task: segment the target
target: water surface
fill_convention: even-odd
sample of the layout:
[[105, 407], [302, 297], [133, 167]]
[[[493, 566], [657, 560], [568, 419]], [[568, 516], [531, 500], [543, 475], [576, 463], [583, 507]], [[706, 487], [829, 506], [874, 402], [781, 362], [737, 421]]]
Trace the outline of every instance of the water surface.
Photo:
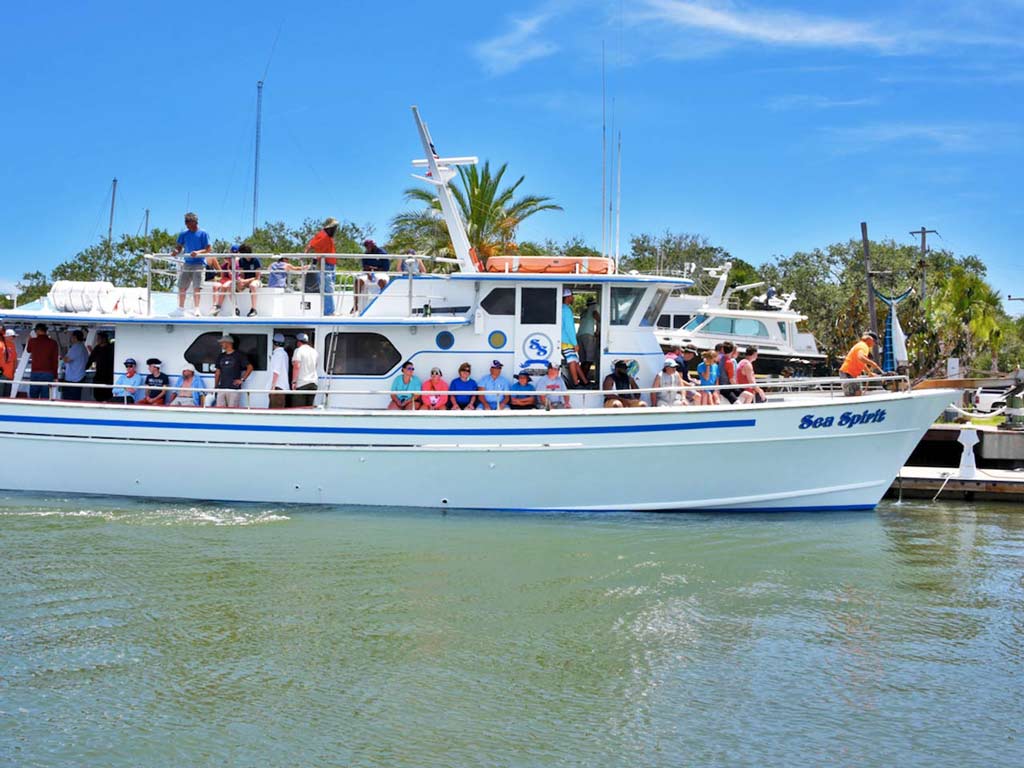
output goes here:
[[0, 497], [0, 765], [678, 766], [683, 765], [995, 766], [1024, 764], [1024, 513], [1010, 505], [886, 503], [875, 513], [754, 515], [483, 514], [270, 506], [231, 507], [7, 494]]

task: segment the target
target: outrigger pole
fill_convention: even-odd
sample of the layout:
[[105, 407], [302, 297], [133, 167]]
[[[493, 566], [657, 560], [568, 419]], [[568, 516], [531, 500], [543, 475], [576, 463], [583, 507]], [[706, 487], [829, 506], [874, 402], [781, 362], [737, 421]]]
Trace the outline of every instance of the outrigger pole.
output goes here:
[[465, 224], [460, 214], [448, 183], [457, 173], [453, 166], [476, 165], [479, 159], [473, 156], [440, 158], [437, 154], [426, 125], [420, 116], [417, 105], [411, 107], [423, 147], [426, 159], [412, 161], [413, 167], [425, 167], [429, 170], [425, 176], [413, 174], [413, 178], [422, 181], [435, 187], [452, 243], [454, 254], [462, 272], [480, 272], [479, 260], [469, 240]]

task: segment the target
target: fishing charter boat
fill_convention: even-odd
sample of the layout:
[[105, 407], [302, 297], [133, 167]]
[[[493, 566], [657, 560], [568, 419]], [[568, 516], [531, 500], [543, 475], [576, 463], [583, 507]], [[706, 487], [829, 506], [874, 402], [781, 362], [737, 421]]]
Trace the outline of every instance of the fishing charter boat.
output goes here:
[[758, 368], [761, 373], [774, 376], [780, 375], [819, 376], [828, 374], [827, 357], [820, 352], [813, 334], [801, 329], [800, 324], [808, 318], [793, 309], [796, 293], [776, 294], [772, 287], [751, 301], [752, 308], [742, 308], [738, 300], [739, 293], [765, 285], [761, 282], [726, 288], [732, 264], [728, 262], [721, 266], [705, 270], [717, 282], [709, 295], [692, 294], [682, 287], [673, 291], [657, 319], [657, 339], [664, 349], [692, 345], [699, 350], [712, 349], [720, 342], [729, 341], [741, 349], [754, 345], [759, 349]]
[[[767, 403], [755, 405], [606, 408], [601, 390], [569, 389], [570, 408], [486, 411], [389, 410], [391, 384], [408, 360], [422, 371], [437, 366], [450, 380], [464, 361], [470, 363], [477, 382], [495, 362], [506, 372], [540, 374], [561, 363], [563, 296], [568, 292], [598, 303], [600, 346], [594, 368], [601, 378], [623, 359], [646, 397], [665, 358], [653, 331], [671, 292], [691, 285], [689, 279], [617, 273], [614, 262], [583, 260], [553, 272], [519, 257], [485, 270], [473, 251], [449, 186], [458, 165], [477, 162], [471, 157], [439, 157], [416, 108], [412, 108], [425, 158], [413, 162], [438, 195], [454, 252], [447, 273], [399, 269], [367, 291], [338, 274], [333, 300], [337, 314], [325, 314], [325, 293], [262, 287], [256, 294], [260, 314], [246, 317], [253, 294], [231, 292], [224, 316], [210, 317], [212, 295], [203, 290], [200, 316], [177, 316], [177, 295], [152, 288], [172, 257], [152, 254], [146, 288], [120, 288], [107, 284], [62, 284], [40, 301], [3, 313], [22, 353], [13, 384], [14, 397], [0, 399], [0, 488], [204, 500], [315, 503], [470, 509], [561, 510], [698, 510], [869, 509], [877, 503], [924, 432], [951, 399], [949, 391], [879, 391], [851, 399], [827, 389], [835, 380], [814, 381], [814, 391], [771, 391]], [[113, 338], [117, 360], [158, 358], [171, 377], [192, 366], [212, 390], [212, 371], [221, 335], [230, 335], [253, 367], [236, 408], [207, 407], [215, 391], [183, 407], [94, 402], [105, 384], [36, 384], [53, 396], [57, 389], [85, 389], [82, 401], [23, 398], [31, 367], [24, 346], [36, 323], [44, 323], [65, 349], [71, 332], [81, 331], [90, 345], [100, 331]], [[269, 408], [271, 350], [277, 333], [290, 345], [303, 334], [318, 352], [317, 387], [311, 407]], [[338, 254], [339, 259], [361, 259], [365, 254]], [[333, 278], [319, 266], [322, 285]]]

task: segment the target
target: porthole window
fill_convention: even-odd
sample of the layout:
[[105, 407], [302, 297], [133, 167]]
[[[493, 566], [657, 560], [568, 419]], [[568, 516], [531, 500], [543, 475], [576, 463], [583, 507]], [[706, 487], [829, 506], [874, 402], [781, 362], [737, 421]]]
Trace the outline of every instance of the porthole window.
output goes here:
[[334, 375], [350, 375], [377, 376], [387, 374], [401, 361], [400, 353], [386, 336], [377, 333], [357, 332], [334, 332], [326, 336], [323, 353], [325, 372]]

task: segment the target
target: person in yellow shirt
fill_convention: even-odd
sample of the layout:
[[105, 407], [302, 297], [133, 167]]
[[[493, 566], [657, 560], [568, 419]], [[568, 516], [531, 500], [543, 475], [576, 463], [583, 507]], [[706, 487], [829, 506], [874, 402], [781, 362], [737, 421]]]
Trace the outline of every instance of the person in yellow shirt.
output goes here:
[[[871, 351], [878, 341], [878, 335], [872, 331], [865, 331], [861, 336], [861, 340], [853, 346], [846, 356], [839, 373], [840, 378], [847, 379], [857, 379], [866, 370], [874, 370], [880, 375], [883, 371], [881, 367], [871, 359]], [[857, 396], [862, 394], [862, 386], [858, 381], [843, 382], [843, 391], [846, 396]]]

